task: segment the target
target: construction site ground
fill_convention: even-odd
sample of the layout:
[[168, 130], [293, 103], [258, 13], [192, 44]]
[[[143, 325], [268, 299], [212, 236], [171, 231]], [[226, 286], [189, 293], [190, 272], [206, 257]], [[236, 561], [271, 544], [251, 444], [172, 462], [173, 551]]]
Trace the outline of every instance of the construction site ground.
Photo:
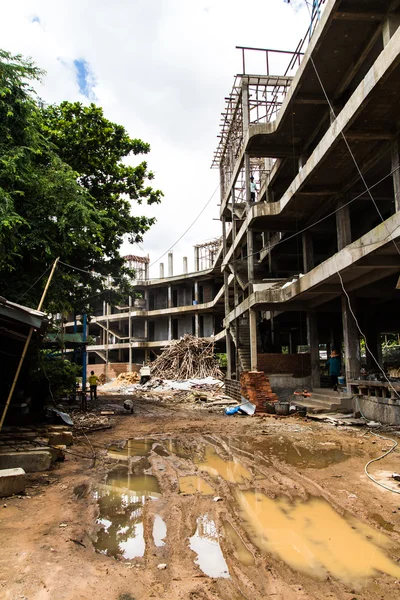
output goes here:
[[[218, 411], [197, 410], [196, 406], [160, 401], [161, 393], [144, 399], [138, 394], [132, 397], [135, 412], [111, 416], [113, 427], [77, 438], [65, 461], [46, 473], [28, 475], [26, 494], [5, 499], [0, 512], [0, 597], [5, 600], [127, 600], [157, 599], [230, 600], [252, 599], [297, 600], [306, 599], [387, 600], [400, 597], [400, 496], [373, 484], [364, 473], [365, 463], [393, 445], [358, 427], [337, 428], [329, 424], [294, 417], [276, 418], [271, 416], [229, 417]], [[397, 451], [370, 467], [376, 477], [400, 489], [388, 475], [400, 470]], [[101, 403], [123, 405], [124, 396], [101, 396]]]

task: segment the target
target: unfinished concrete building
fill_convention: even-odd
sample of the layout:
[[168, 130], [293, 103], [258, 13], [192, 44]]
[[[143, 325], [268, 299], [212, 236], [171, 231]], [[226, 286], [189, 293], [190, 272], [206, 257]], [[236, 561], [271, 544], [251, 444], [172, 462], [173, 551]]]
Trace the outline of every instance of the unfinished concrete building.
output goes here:
[[[361, 330], [367, 339], [366, 367], [381, 374], [380, 334], [399, 332], [400, 325], [397, 282], [400, 269], [400, 186], [399, 129], [400, 55], [400, 2], [391, 0], [320, 0], [305, 40], [291, 53], [242, 48], [243, 68], [227, 98], [218, 145], [212, 165], [220, 170], [223, 237], [223, 271], [225, 292], [225, 319], [228, 360], [228, 386], [234, 386], [241, 370], [265, 370], [281, 389], [321, 385], [321, 351], [342, 350], [348, 391], [359, 394], [365, 416], [400, 423], [400, 384], [365, 379], [361, 374], [362, 358], [360, 351]], [[264, 53], [265, 72], [254, 74], [245, 69], [250, 52]], [[262, 353], [256, 327], [261, 318], [267, 319], [266, 352]], [[271, 65], [276, 58], [288, 60], [278, 73]]]
[[195, 272], [189, 274], [187, 257], [183, 259], [183, 274], [173, 275], [173, 253], [168, 253], [168, 274], [164, 274], [164, 263], [160, 263], [160, 276], [156, 279], [149, 279], [149, 257], [126, 256], [127, 265], [135, 269], [136, 277], [133, 283], [135, 295], [127, 299], [126, 303], [119, 306], [113, 306], [105, 302], [101, 304], [90, 319], [88, 334], [94, 338], [94, 344], [88, 345], [88, 369], [112, 377], [151, 360], [162, 348], [185, 334], [191, 334], [199, 337], [214, 338], [224, 350], [225, 337], [222, 331], [224, 314], [223, 294], [224, 290], [221, 272], [222, 249], [220, 239], [195, 246], [194, 251]]

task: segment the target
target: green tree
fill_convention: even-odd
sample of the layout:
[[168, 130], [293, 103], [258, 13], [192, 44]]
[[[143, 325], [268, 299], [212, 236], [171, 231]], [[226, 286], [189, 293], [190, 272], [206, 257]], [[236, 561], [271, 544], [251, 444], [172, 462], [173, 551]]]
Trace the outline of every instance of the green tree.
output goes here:
[[152, 204], [160, 201], [162, 193], [147, 184], [154, 178], [145, 161], [136, 166], [127, 165], [125, 161], [130, 155], [147, 154], [151, 147], [140, 140], [131, 139], [123, 127], [107, 120], [98, 106], [64, 102], [58, 106], [44, 107], [36, 97], [30, 83], [44, 75], [30, 61], [1, 51], [0, 56], [0, 255], [0, 292], [9, 299], [35, 305], [40, 297], [45, 278], [35, 283], [58, 255], [63, 262], [81, 269], [74, 270], [62, 265], [57, 270], [46, 303], [47, 309], [53, 311], [81, 310], [83, 306], [100, 298], [113, 300], [129, 291], [129, 273], [120, 254], [121, 244], [126, 236], [131, 242], [139, 242], [155, 219], [131, 215], [131, 201]]

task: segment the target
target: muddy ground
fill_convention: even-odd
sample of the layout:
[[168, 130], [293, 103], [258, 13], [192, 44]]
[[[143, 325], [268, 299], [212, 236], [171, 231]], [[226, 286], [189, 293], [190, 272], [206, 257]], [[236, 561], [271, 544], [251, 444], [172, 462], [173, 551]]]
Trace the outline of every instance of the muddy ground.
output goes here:
[[[269, 598], [276, 600], [330, 599], [392, 599], [400, 597], [400, 496], [376, 486], [364, 475], [364, 464], [392, 445], [367, 433], [365, 428], [343, 428], [296, 418], [234, 417], [135, 399], [135, 413], [113, 417], [114, 427], [75, 441], [65, 461], [46, 474], [29, 474], [26, 496], [6, 499], [0, 513], [0, 599], [9, 600], [137, 600], [145, 599], [254, 600]], [[371, 466], [371, 472], [384, 481], [392, 471], [400, 471], [397, 452]], [[122, 403], [122, 398], [114, 397], [102, 401]]]

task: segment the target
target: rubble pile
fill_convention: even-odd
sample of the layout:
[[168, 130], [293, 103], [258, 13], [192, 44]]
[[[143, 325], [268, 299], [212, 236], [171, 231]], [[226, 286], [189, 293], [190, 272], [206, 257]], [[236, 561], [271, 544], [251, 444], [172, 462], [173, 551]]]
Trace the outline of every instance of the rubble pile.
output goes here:
[[89, 432], [111, 428], [112, 425], [108, 416], [103, 416], [97, 413], [92, 412], [78, 411], [74, 411], [72, 415], [74, 423], [74, 430], [82, 432]]
[[219, 364], [214, 354], [214, 343], [207, 340], [186, 334], [179, 340], [174, 341], [171, 345], [165, 347], [163, 351], [151, 365], [151, 373], [153, 377], [174, 380], [187, 380], [187, 379], [212, 377], [222, 379], [223, 375], [219, 367]]

